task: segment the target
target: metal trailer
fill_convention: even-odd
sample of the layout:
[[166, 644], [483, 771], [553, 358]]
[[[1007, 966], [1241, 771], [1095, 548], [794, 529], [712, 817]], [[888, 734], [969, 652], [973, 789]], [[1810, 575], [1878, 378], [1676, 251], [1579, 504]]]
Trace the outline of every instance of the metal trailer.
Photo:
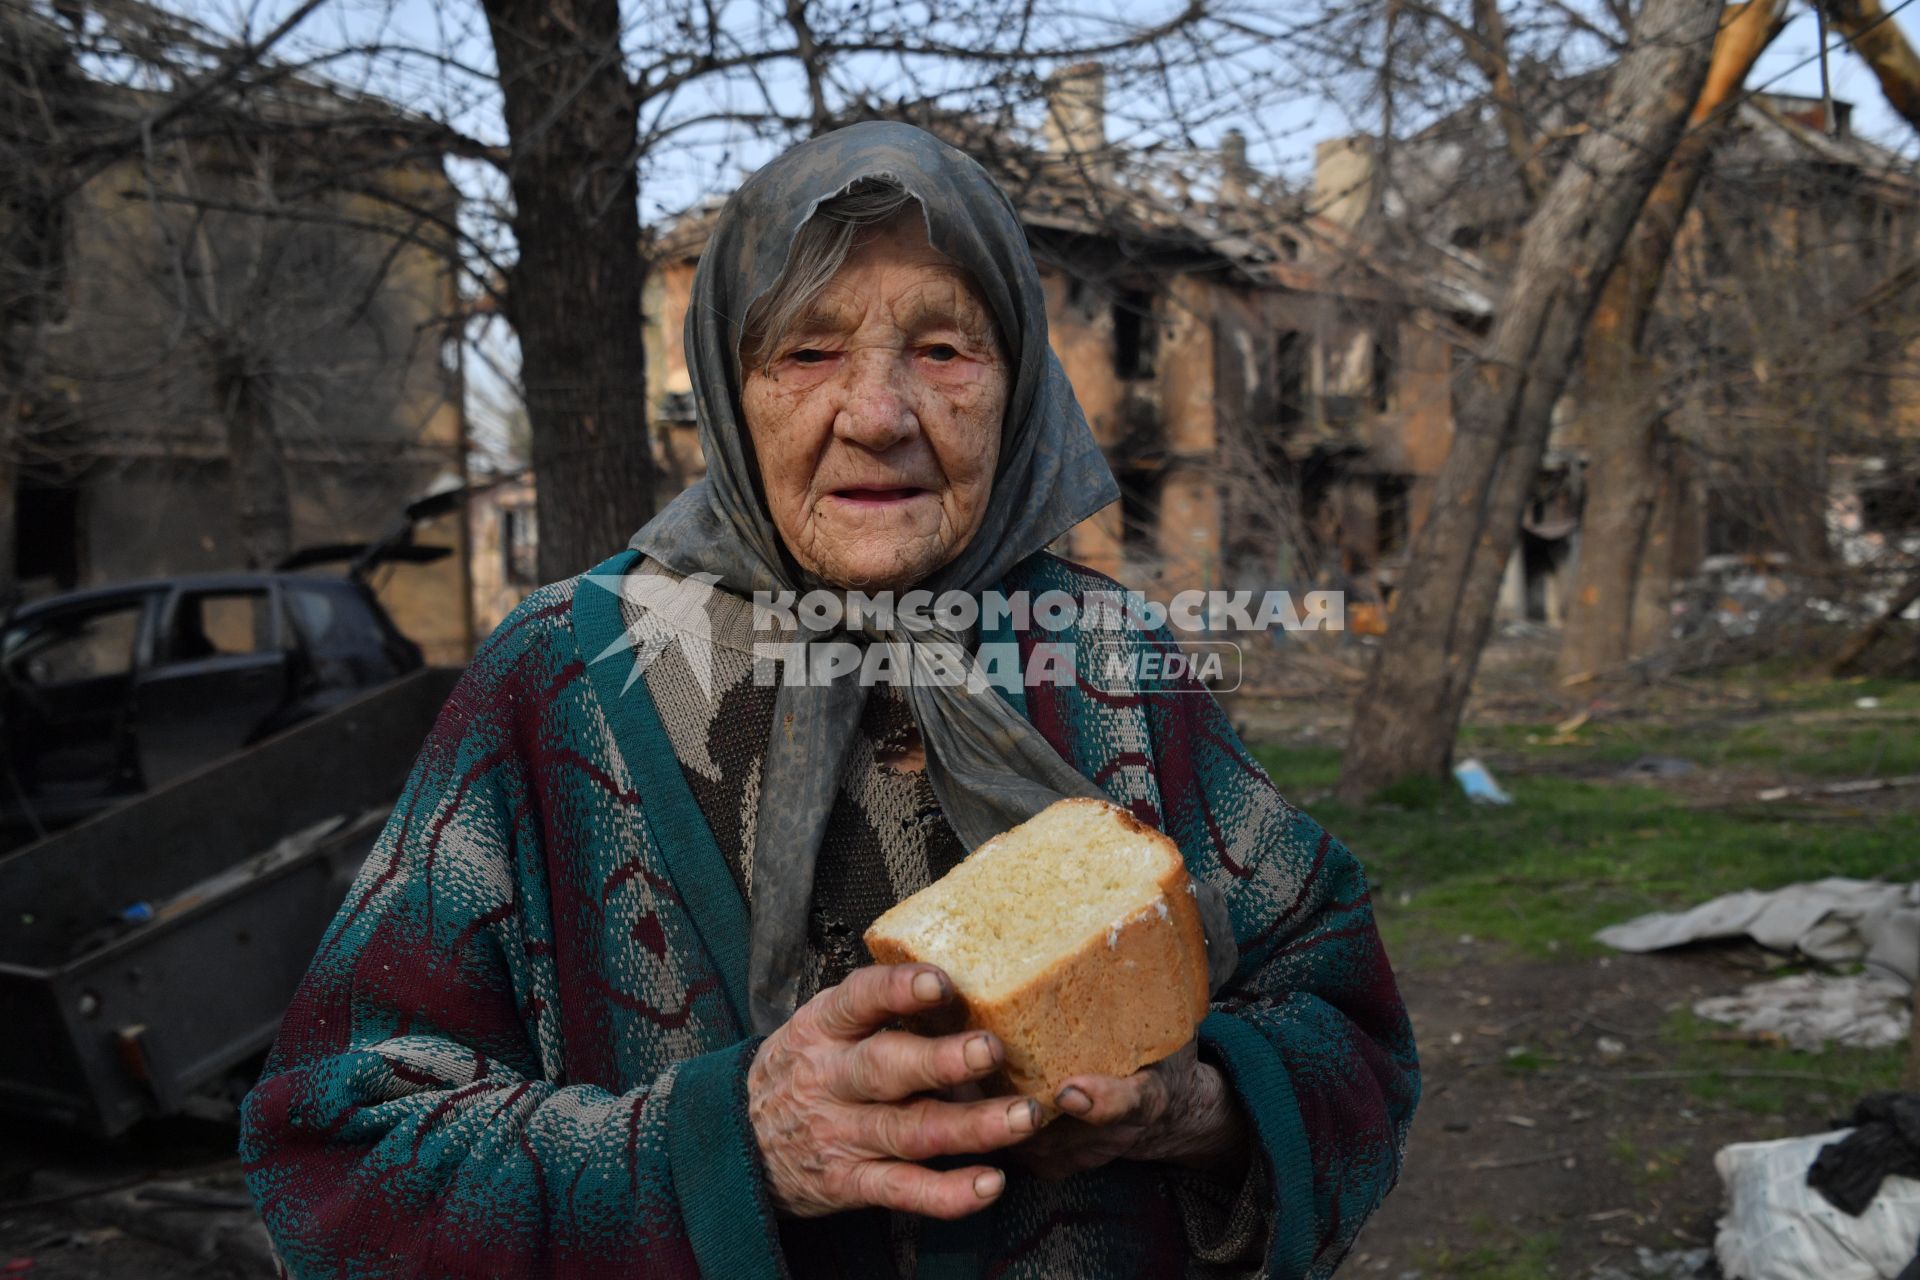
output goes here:
[[200, 1091], [220, 1085], [269, 1044], [328, 923], [370, 848], [459, 672], [425, 668], [0, 860], [0, 1110], [116, 1136], [142, 1118], [178, 1112]]

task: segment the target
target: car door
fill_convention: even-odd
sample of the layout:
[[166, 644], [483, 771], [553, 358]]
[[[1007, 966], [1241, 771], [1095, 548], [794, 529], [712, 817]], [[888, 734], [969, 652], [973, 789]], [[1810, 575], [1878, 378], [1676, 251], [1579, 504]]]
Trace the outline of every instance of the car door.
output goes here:
[[148, 787], [157, 786], [238, 750], [256, 739], [289, 695], [290, 665], [277, 587], [270, 581], [232, 586], [183, 586], [175, 589], [165, 605], [156, 630], [152, 665], [139, 677], [136, 697], [140, 762]]
[[62, 816], [66, 805], [139, 789], [139, 779], [132, 745], [130, 704], [138, 644], [151, 598], [145, 594], [132, 594], [42, 610], [13, 623], [0, 640], [0, 662], [4, 667], [4, 748], [16, 783], [49, 821]]

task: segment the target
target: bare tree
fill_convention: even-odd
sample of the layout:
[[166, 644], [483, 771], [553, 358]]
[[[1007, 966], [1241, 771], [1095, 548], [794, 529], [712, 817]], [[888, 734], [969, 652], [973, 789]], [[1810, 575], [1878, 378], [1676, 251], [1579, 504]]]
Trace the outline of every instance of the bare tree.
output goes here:
[[1648, 0], [1634, 20], [1630, 46], [1610, 71], [1605, 101], [1526, 224], [1499, 313], [1457, 410], [1454, 441], [1437, 483], [1432, 512], [1415, 537], [1411, 557], [1418, 570], [1396, 599], [1394, 620], [1357, 704], [1340, 783], [1342, 796], [1361, 800], [1402, 777], [1444, 775], [1494, 610], [1500, 579], [1518, 535], [1520, 517], [1546, 444], [1553, 409], [1567, 382], [1603, 281], [1675, 147], [1708, 68], [1720, 5], [1709, 0]]
[[1920, 59], [1889, 11], [1877, 0], [1816, 0], [1827, 18], [1874, 72], [1889, 103], [1910, 124], [1920, 130]]
[[0, 172], [6, 175], [0, 183], [0, 609], [14, 590], [17, 473], [27, 421], [44, 408], [48, 393], [44, 356], [44, 335], [59, 317], [63, 302], [63, 269], [69, 229], [63, 144], [69, 132], [93, 124], [74, 89], [80, 79], [71, 48], [54, 27], [9, 4], [0, 6]]
[[579, 572], [619, 546], [652, 509], [654, 472], [645, 407], [644, 357], [638, 320], [643, 277], [635, 148], [643, 87], [630, 82], [621, 45], [621, 17], [615, 0], [485, 0], [511, 149], [507, 169], [513, 196], [512, 226], [518, 253], [508, 277], [506, 310], [519, 338], [538, 505], [540, 575], [550, 580]]
[[1608, 275], [1585, 340], [1578, 403], [1578, 437], [1589, 455], [1580, 547], [1558, 661], [1563, 676], [1600, 670], [1623, 664], [1635, 651], [1662, 637], [1668, 608], [1663, 579], [1670, 578], [1669, 547], [1651, 528], [1663, 485], [1673, 483], [1661, 388], [1644, 342], [1650, 316], [1676, 239], [1710, 160], [1726, 112], [1756, 61], [1787, 23], [1785, 0], [1730, 5], [1723, 15], [1704, 86], [1693, 105], [1686, 132], [1640, 212], [1626, 246]]
[[[549, 578], [579, 571], [624, 539], [649, 513], [657, 483], [645, 412], [644, 355], [637, 323], [644, 272], [637, 214], [643, 175], [669, 165], [683, 146], [725, 138], [779, 144], [901, 100], [881, 85], [912, 86], [906, 99], [992, 114], [1039, 98], [1047, 64], [1097, 54], [1123, 79], [1130, 64], [1165, 88], [1234, 41], [1242, 45], [1264, 37], [1247, 23], [1207, 25], [1207, 11], [1197, 2], [1145, 23], [1087, 15], [1048, 4], [1030, 6], [1013, 22], [995, 5], [961, 4], [930, 17], [912, 4], [788, 0], [749, 14], [674, 0], [641, 4], [624, 21], [617, 0], [485, 0], [509, 146], [510, 218], [517, 255], [508, 277], [505, 306], [519, 336], [534, 466], [539, 478], [540, 572]], [[1189, 100], [1174, 114], [1195, 118], [1206, 110]]]

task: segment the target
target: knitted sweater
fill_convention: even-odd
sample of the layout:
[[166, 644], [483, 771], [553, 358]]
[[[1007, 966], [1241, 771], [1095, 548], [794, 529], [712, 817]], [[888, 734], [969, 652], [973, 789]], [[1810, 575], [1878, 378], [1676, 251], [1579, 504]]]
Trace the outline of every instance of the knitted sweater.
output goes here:
[[[324, 938], [243, 1116], [243, 1167], [291, 1276], [777, 1276], [789, 1271], [745, 1108], [745, 1076], [759, 1040], [744, 1033], [747, 904], [675, 756], [645, 681], [628, 681], [630, 661], [593, 661], [625, 647], [619, 597], [575, 579], [539, 590], [486, 642], [431, 733], [390, 822]], [[1239, 966], [1201, 1027], [1202, 1049], [1222, 1067], [1251, 1122], [1274, 1203], [1263, 1275], [1328, 1275], [1396, 1177], [1419, 1085], [1409, 1026], [1376, 934], [1360, 867], [1340, 844], [1280, 797], [1202, 689], [1116, 696], [1082, 674], [1073, 684], [1030, 687], [1010, 699], [1065, 757], [1121, 803], [1177, 840], [1192, 872], [1224, 891], [1240, 950]], [[915, 1262], [919, 1276], [1141, 1277], [1197, 1272], [1166, 1168], [1120, 1161], [1054, 1184], [1015, 1174], [993, 1207], [959, 1223], [923, 1222]], [[810, 1265], [862, 1276], [886, 1270], [890, 1235], [883, 1215], [855, 1212], [817, 1221], [803, 1234]], [[1010, 574], [1007, 591], [1113, 590], [1107, 580], [1041, 554]], [[1003, 633], [1025, 653], [1073, 633]], [[624, 574], [636, 557], [622, 552], [595, 572]], [[1168, 637], [1126, 634], [1119, 644], [1166, 645]]]
[[[755, 641], [770, 638], [755, 630], [753, 605], [743, 598], [690, 581], [647, 558], [630, 571], [678, 594], [678, 615], [695, 608], [704, 643], [691, 645], [684, 630], [694, 620], [649, 607], [645, 590], [624, 593], [621, 612], [653, 702], [683, 774], [751, 912], [751, 873], [761, 765], [774, 718], [776, 685], [784, 670], [780, 661], [756, 674]], [[905, 691], [883, 684], [871, 689], [847, 756], [817, 864], [808, 912], [808, 945], [798, 997], [802, 1002], [871, 960], [861, 939], [877, 916], [940, 877], [966, 855], [964, 846], [945, 819], [926, 771], [895, 768], [889, 758], [920, 744]], [[1252, 1161], [1243, 1180], [1171, 1167], [1169, 1182], [1190, 1246], [1222, 1274], [1247, 1274], [1265, 1253], [1265, 1208], [1271, 1199], [1263, 1161]], [[889, 1214], [893, 1276], [908, 1277], [915, 1271], [919, 1219], [912, 1214]], [[795, 1275], [809, 1276], [807, 1246], [814, 1230], [799, 1223], [783, 1223], [783, 1253]], [[831, 1268], [817, 1274], [839, 1280]]]

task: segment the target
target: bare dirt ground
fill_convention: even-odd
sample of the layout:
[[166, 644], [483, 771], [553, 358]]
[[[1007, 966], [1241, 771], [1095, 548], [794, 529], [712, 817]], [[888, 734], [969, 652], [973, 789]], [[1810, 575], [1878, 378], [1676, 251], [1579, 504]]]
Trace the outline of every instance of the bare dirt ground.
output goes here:
[[236, 1157], [237, 1133], [231, 1124], [182, 1119], [147, 1123], [120, 1140], [101, 1141], [54, 1129], [20, 1125], [0, 1134], [0, 1276], [33, 1280], [244, 1280], [273, 1274], [260, 1258], [230, 1246], [252, 1227], [253, 1213], [234, 1206], [243, 1200]]
[[1401, 983], [1415, 1022], [1426, 1084], [1401, 1184], [1362, 1235], [1346, 1270], [1362, 1276], [1590, 1276], [1606, 1266], [1639, 1277], [1643, 1249], [1658, 1257], [1710, 1246], [1720, 1208], [1720, 1188], [1711, 1160], [1722, 1145], [1821, 1130], [1850, 1103], [1811, 1079], [1785, 1079], [1788, 1105], [1768, 1116], [1694, 1097], [1661, 1028], [1671, 1010], [1753, 981], [1753, 971], [1716, 954], [1605, 957], [1560, 965], [1479, 961], [1464, 947], [1449, 968], [1404, 967]]

